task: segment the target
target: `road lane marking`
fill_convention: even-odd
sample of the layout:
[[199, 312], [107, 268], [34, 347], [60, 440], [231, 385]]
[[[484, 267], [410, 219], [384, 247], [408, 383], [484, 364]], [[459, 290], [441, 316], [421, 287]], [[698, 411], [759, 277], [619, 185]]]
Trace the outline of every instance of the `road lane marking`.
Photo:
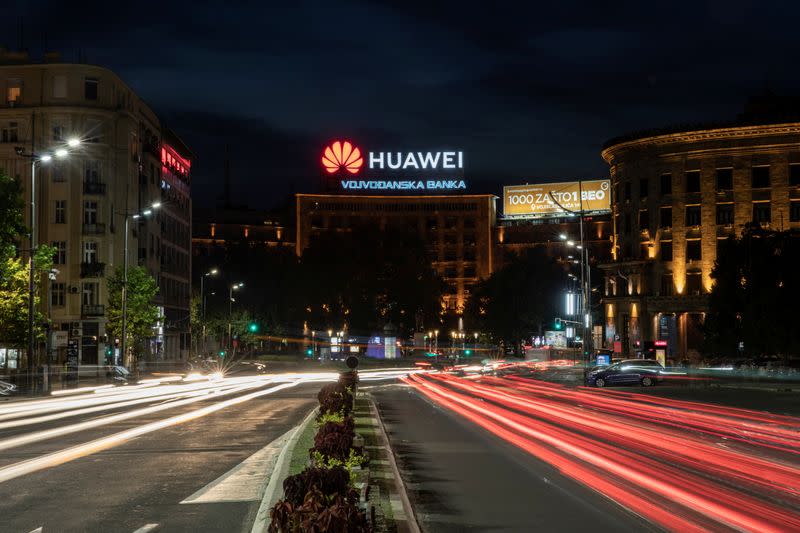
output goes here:
[[260, 501], [263, 495], [265, 487], [264, 481], [271, 475], [278, 456], [293, 432], [294, 427], [253, 454], [229, 471], [180, 502], [182, 504]]
[[133, 533], [145, 533], [153, 530], [157, 528], [159, 525], [158, 523], [149, 523], [134, 531]]
[[29, 532], [30, 533], [42, 533], [43, 529], [43, 526], [41, 526]]
[[0, 483], [31, 473], [58, 465], [120, 445], [136, 437], [212, 414], [227, 407], [242, 403], [258, 397], [273, 393], [286, 388], [293, 387], [303, 382], [301, 379], [293, 382], [283, 384], [264, 390], [258, 391], [223, 401], [186, 413], [136, 427], [79, 445], [0, 468]]

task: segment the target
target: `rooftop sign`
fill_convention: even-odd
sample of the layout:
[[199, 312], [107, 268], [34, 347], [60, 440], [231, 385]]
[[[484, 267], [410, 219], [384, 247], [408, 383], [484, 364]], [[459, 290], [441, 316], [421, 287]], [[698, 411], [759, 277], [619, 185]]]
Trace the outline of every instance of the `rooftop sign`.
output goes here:
[[329, 174], [336, 176], [343, 190], [418, 191], [437, 191], [466, 190], [466, 185], [463, 179], [464, 156], [462, 151], [416, 151], [412, 152], [392, 151], [368, 152], [365, 159], [362, 150], [348, 141], [337, 140], [325, 148], [321, 160], [324, 170]]

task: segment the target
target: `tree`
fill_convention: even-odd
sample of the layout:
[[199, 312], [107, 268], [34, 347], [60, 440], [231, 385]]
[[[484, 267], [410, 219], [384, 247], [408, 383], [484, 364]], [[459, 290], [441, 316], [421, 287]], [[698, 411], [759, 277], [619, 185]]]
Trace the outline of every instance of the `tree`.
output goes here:
[[346, 233], [329, 234], [312, 242], [304, 252], [299, 265], [299, 287], [302, 304], [297, 320], [307, 323], [311, 329], [324, 330], [331, 328], [338, 330], [344, 326], [367, 333], [381, 329], [388, 321], [397, 326], [401, 336], [413, 331], [419, 313], [432, 327], [439, 319], [445, 285], [430, 264], [430, 258], [424, 244], [416, 231], [390, 227], [383, 229], [373, 226], [359, 226]]
[[711, 275], [714, 282], [709, 297], [709, 309], [703, 326], [705, 337], [704, 352], [731, 357], [739, 351], [739, 342], [745, 347], [740, 353], [753, 356], [781, 354], [787, 356], [800, 353], [800, 341], [797, 337], [795, 315], [791, 310], [800, 297], [800, 280], [796, 274], [797, 265], [800, 260], [800, 233], [793, 231], [776, 232], [765, 230], [757, 226], [747, 226], [740, 238], [730, 238], [719, 246], [717, 260]]
[[[20, 236], [27, 231], [24, 225], [22, 188], [20, 180], [0, 172], [0, 231], [0, 342], [11, 346], [20, 347], [26, 346], [28, 338], [29, 316], [29, 263], [17, 256], [17, 247]], [[46, 318], [39, 310], [41, 298], [40, 294], [43, 274], [51, 269], [55, 249], [47, 244], [37, 247], [34, 257], [35, 276], [34, 303], [35, 307], [34, 326], [34, 335], [37, 340], [43, 340], [44, 336]]]
[[491, 340], [498, 343], [502, 342], [514, 347], [515, 353], [519, 353], [520, 341], [539, 331], [543, 323], [549, 323], [558, 313], [557, 305], [563, 292], [565, 275], [563, 270], [553, 258], [547, 256], [543, 250], [533, 248], [510, 257], [508, 262], [501, 269], [496, 271], [487, 279], [480, 282], [474, 286], [465, 309], [465, 320], [487, 334]]
[[[127, 302], [127, 314], [126, 345], [132, 354], [140, 357], [144, 352], [143, 341], [153, 335], [153, 329], [162, 318], [153, 300], [158, 292], [158, 286], [155, 279], [150, 275], [144, 267], [136, 266], [128, 269]], [[108, 280], [109, 297], [108, 302], [106, 331], [113, 337], [121, 338], [122, 332], [122, 290], [124, 278], [124, 271], [121, 265]], [[128, 367], [130, 363], [126, 354], [122, 354]]]
[[20, 236], [26, 232], [23, 213], [24, 203], [22, 186], [19, 178], [13, 178], [0, 171], [0, 260], [16, 256], [16, 246]]

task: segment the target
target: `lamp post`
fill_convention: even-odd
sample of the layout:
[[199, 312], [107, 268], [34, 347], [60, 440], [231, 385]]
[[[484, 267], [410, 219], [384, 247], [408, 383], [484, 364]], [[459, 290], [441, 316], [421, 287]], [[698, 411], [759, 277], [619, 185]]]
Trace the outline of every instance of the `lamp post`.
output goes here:
[[132, 217], [135, 220], [152, 215], [155, 210], [162, 206], [160, 202], [155, 202], [148, 208], [140, 212], [116, 212], [124, 217], [124, 237], [123, 278], [121, 299], [122, 307], [122, 317], [120, 347], [121, 355], [123, 359], [123, 366], [130, 367], [131, 363], [127, 355], [127, 295], [128, 273], [128, 257], [129, 221]]
[[[35, 150], [35, 113], [31, 123], [31, 154], [25, 154], [25, 147], [15, 147], [15, 151], [18, 156], [31, 158], [30, 197], [30, 218], [29, 251], [30, 257], [29, 272], [28, 333], [28, 352], [27, 363], [29, 389], [33, 386], [35, 366], [34, 362], [35, 340], [35, 254], [37, 246], [36, 203], [36, 168], [38, 164], [51, 162], [54, 157], [62, 159], [69, 155], [69, 150], [64, 147], [57, 148], [53, 154], [47, 153], [37, 154]], [[74, 148], [80, 146], [80, 140], [76, 138], [70, 138], [67, 142], [67, 147]]]
[[438, 330], [434, 330], [435, 346], [434, 350], [437, 354], [438, 356], [438, 338], [439, 330], [437, 329]]
[[229, 349], [232, 347], [232, 304], [234, 300], [233, 297], [233, 291], [241, 289], [244, 285], [244, 282], [235, 283], [229, 286], [229, 310], [228, 333], [228, 341], [227, 345]]
[[218, 268], [213, 268], [208, 272], [204, 273], [201, 277], [201, 315], [203, 323], [202, 328], [202, 335], [204, 351], [207, 351], [206, 346], [206, 302], [204, 292], [204, 281], [206, 277], [218, 274]]

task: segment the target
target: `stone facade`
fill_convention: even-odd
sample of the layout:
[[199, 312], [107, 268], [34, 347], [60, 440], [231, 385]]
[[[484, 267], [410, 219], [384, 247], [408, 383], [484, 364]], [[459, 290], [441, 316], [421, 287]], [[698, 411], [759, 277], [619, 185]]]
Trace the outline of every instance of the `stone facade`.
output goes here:
[[603, 306], [605, 327], [604, 344], [610, 348], [619, 340], [623, 354], [632, 355], [644, 341], [663, 340], [668, 341], [668, 357], [679, 359], [698, 357], [702, 338], [699, 327], [703, 320], [719, 241], [740, 234], [745, 224], [756, 221], [762, 225], [778, 230], [800, 227], [800, 123], [738, 126], [644, 136], [609, 142], [601, 155], [609, 165], [612, 179], [613, 239], [612, 260], [603, 266], [606, 274]]

